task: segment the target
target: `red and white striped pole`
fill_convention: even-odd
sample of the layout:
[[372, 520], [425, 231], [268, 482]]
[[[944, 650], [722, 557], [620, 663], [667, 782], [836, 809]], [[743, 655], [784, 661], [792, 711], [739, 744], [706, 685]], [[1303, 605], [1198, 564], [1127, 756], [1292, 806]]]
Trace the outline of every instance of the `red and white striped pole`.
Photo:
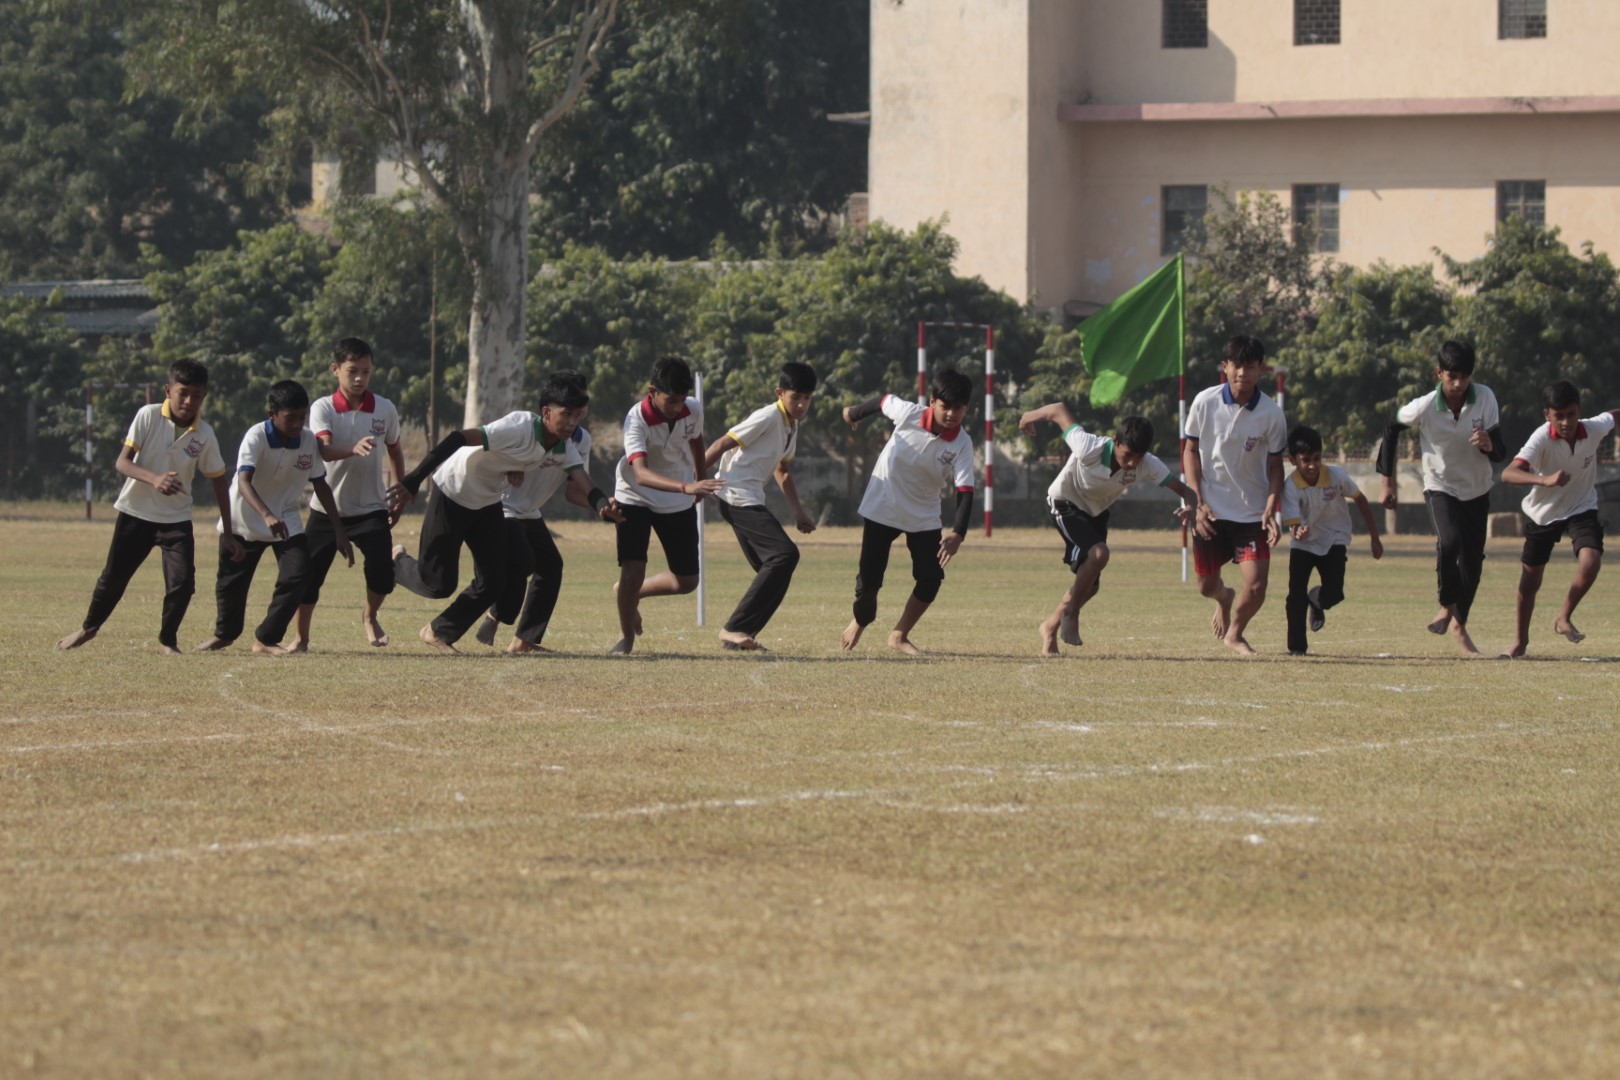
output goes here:
[[85, 517], [87, 521], [92, 520], [92, 477], [93, 455], [93, 387], [87, 383], [85, 391]]
[[984, 533], [987, 538], [992, 535], [994, 493], [993, 482], [994, 448], [994, 374], [995, 368], [993, 327], [987, 325], [985, 329], [986, 335], [985, 377], [984, 502]]
[[917, 385], [918, 403], [924, 405], [928, 404], [926, 367], [926, 324], [920, 320], [917, 325], [918, 342], [917, 353]]
[[1279, 366], [1275, 368], [1276, 382], [1276, 398], [1279, 408], [1285, 408], [1285, 390], [1284, 388], [1285, 376], [1287, 370], [1285, 366]]

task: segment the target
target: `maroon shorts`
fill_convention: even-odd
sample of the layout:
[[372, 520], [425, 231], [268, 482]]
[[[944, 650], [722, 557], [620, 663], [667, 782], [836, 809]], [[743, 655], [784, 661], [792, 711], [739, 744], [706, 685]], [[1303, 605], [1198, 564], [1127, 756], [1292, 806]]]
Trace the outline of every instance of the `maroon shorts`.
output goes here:
[[1270, 561], [1270, 547], [1267, 541], [1263, 522], [1240, 522], [1217, 519], [1214, 523], [1214, 537], [1208, 540], [1199, 537], [1195, 531], [1192, 538], [1194, 567], [1197, 575], [1203, 577], [1215, 575], [1226, 562], [1243, 563], [1253, 561]]

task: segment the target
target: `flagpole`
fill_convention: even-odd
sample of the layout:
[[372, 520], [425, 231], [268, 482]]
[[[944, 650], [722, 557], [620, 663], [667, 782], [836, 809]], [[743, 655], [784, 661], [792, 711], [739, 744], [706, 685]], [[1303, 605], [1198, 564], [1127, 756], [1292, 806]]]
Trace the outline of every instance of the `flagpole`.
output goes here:
[[[694, 501], [696, 521], [698, 565], [698, 581], [696, 591], [696, 625], [702, 628], [705, 624], [705, 524], [705, 509], [700, 497]], [[694, 393], [701, 411], [703, 406], [703, 385], [701, 373], [694, 373]], [[694, 462], [696, 476], [699, 480], [704, 479], [705, 473], [702, 461]]]
[[[1182, 298], [1182, 303], [1178, 304], [1178, 339], [1181, 343], [1182, 360], [1180, 373], [1178, 377], [1178, 444], [1183, 453], [1179, 455], [1184, 461], [1186, 418], [1185, 332], [1185, 299], [1184, 254], [1179, 252], [1176, 256], [1178, 296]], [[1189, 580], [1188, 565], [1188, 527], [1185, 513], [1182, 517], [1181, 538], [1181, 581], [1185, 583]], [[1188, 505], [1183, 497], [1179, 502], [1184, 510]], [[1185, 484], [1185, 475], [1181, 478]]]

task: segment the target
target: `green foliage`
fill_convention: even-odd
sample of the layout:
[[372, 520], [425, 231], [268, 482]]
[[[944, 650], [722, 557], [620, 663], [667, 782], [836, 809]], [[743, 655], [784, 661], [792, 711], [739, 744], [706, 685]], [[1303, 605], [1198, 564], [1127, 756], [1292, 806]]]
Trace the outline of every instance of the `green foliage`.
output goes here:
[[[83, 393], [81, 371], [88, 359], [71, 334], [41, 303], [0, 297], [0, 410], [9, 418], [4, 430], [5, 486], [7, 497], [62, 496], [82, 487], [82, 468], [73, 471], [74, 460], [83, 461], [72, 440], [74, 428], [64, 428], [62, 411], [77, 417], [76, 432], [83, 439]], [[44, 438], [28, 444], [30, 419]]]

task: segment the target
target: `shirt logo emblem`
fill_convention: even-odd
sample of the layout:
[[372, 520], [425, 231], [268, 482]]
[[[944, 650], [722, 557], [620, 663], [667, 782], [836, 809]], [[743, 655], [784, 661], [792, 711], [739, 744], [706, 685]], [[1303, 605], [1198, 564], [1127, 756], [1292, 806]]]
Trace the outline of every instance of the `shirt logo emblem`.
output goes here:
[[1123, 485], [1129, 485], [1133, 483], [1137, 476], [1135, 469], [1126, 469], [1121, 471], [1119, 482]]
[[1337, 487], [1330, 487], [1323, 490], [1323, 497], [1324, 501], [1332, 501], [1340, 496]]
[[189, 457], [196, 458], [200, 455], [204, 448], [202, 440], [198, 438], [192, 438], [184, 448], [183, 452]]
[[1584, 458], [1582, 469], [1589, 468], [1592, 464], [1594, 459], [1593, 456], [1589, 455]]
[[936, 460], [943, 465], [949, 466], [953, 464], [958, 452], [952, 450], [944, 450], [938, 455]]
[[307, 471], [311, 468], [313, 461], [312, 455], [306, 454], [301, 454], [297, 457], [295, 467], [299, 470], [303, 470]]
[[1245, 440], [1244, 447], [1244, 451], [1247, 452], [1252, 450], [1258, 441], [1258, 436], [1250, 436]]
[[371, 430], [373, 435], [381, 436], [385, 434], [387, 425], [384, 420], [379, 418], [372, 421], [371, 426]]

